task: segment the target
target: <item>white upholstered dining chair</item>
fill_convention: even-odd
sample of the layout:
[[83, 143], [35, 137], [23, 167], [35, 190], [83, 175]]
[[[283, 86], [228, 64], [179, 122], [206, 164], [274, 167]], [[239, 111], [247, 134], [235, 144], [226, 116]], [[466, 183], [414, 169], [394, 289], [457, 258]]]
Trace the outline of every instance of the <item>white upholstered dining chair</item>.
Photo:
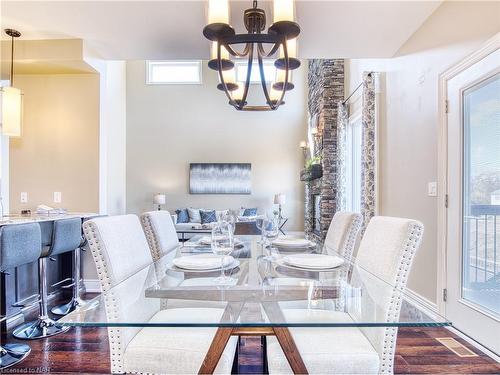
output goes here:
[[[406, 287], [409, 272], [416, 252], [420, 245], [423, 233], [423, 225], [415, 220], [387, 217], [373, 217], [367, 227], [358, 251], [356, 264], [349, 284], [362, 286], [359, 300], [353, 302], [359, 306], [346, 307], [347, 312], [330, 310], [298, 309], [284, 309], [283, 313], [288, 321], [333, 322], [343, 321], [347, 322], [368, 321], [376, 319], [391, 323], [398, 321], [402, 302], [402, 292]], [[397, 334], [397, 327], [334, 327], [330, 328], [290, 328], [291, 334], [310, 374], [327, 373], [354, 374], [392, 374]], [[291, 369], [275, 337], [268, 337], [267, 355], [270, 374], [290, 373]], [[373, 274], [378, 277], [369, 276]]]
[[[105, 301], [107, 319], [111, 322], [143, 322], [150, 321], [158, 323], [168, 321], [212, 322], [221, 317], [224, 310], [212, 308], [183, 308], [161, 309], [161, 299], [145, 298], [144, 287], [156, 281], [157, 271], [151, 272], [152, 256], [138, 218], [134, 215], [95, 218], [84, 223], [84, 232], [93, 256]], [[200, 367], [216, 332], [216, 328], [146, 327], [109, 327], [108, 332], [110, 347], [111, 369], [112, 373], [143, 373], [154, 374], [177, 373], [196, 373]], [[236, 338], [231, 338], [216, 368], [215, 373], [230, 373], [236, 348]], [[134, 282], [119, 284], [129, 278]]]
[[350, 259], [352, 258], [358, 237], [361, 228], [362, 218], [360, 214], [352, 212], [336, 212], [330, 224], [324, 243], [326, 252], [330, 254], [338, 253], [345, 258]]
[[167, 254], [173, 259], [175, 255], [175, 251], [179, 245], [178, 236], [173, 222], [172, 217], [168, 211], [150, 211], [142, 214], [140, 218], [143, 229], [152, 254], [153, 260], [156, 261]]

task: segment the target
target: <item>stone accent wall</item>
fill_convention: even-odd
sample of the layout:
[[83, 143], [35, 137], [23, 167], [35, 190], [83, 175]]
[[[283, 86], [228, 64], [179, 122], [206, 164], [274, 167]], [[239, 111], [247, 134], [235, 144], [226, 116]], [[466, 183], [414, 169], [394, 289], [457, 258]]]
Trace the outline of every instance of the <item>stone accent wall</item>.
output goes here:
[[[305, 192], [305, 230], [307, 237], [313, 240], [323, 242], [332, 218], [336, 211], [336, 189], [337, 167], [336, 163], [337, 141], [337, 110], [338, 102], [344, 100], [344, 59], [314, 59], [309, 61], [308, 80], [309, 91], [308, 96], [308, 110], [311, 118], [317, 117], [318, 134], [315, 139], [315, 156], [320, 156], [322, 160], [323, 177], [306, 183]], [[321, 198], [320, 208], [321, 212], [320, 227], [320, 232], [315, 232], [313, 218], [314, 202], [313, 197], [318, 193]]]

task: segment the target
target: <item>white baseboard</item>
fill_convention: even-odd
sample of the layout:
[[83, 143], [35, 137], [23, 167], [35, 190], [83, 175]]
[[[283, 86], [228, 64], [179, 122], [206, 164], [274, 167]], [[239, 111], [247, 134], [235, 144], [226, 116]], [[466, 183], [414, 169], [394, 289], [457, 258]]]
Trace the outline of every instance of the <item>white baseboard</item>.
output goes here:
[[84, 279], [83, 282], [85, 287], [85, 291], [88, 293], [101, 293], [100, 281], [96, 279]]
[[408, 299], [416, 302], [430, 312], [434, 314], [438, 314], [438, 308], [437, 303], [435, 303], [431, 301], [412, 290], [408, 288], [405, 291], [406, 296], [409, 297]]

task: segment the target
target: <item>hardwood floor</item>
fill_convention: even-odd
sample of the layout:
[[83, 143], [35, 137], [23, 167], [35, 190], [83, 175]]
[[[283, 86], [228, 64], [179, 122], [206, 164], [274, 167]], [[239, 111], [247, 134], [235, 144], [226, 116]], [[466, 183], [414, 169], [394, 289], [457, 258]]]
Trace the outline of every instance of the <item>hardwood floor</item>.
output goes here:
[[[397, 348], [395, 360], [395, 373], [402, 374], [433, 374], [437, 373], [448, 374], [464, 373], [469, 374], [500, 374], [500, 365], [445, 329], [441, 328], [401, 328], [398, 335]], [[105, 328], [73, 328], [67, 333], [45, 339], [26, 342], [32, 347], [32, 353], [25, 361], [14, 367], [4, 370], [3, 373], [39, 373], [62, 374], [78, 373], [99, 374], [109, 373], [110, 365], [109, 361], [107, 332]], [[237, 366], [240, 373], [249, 374], [262, 374], [265, 369], [261, 339], [252, 337], [242, 337], [240, 341]], [[461, 358], [437, 341], [435, 337], [453, 337], [479, 355], [475, 357]], [[20, 342], [9, 335], [8, 340], [2, 336], [2, 342]]]

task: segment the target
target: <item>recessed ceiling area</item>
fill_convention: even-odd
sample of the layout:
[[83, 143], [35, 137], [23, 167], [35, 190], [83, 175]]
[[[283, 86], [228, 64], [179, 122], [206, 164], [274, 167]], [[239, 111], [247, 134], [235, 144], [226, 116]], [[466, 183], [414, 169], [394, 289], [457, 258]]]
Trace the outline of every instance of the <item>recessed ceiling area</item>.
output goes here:
[[[27, 1], [1, 1], [0, 6], [2, 28], [15, 28], [22, 32], [25, 40], [73, 38], [83, 39], [86, 46], [101, 58], [115, 60], [150, 59], [204, 59], [209, 57], [209, 45], [201, 33], [206, 21], [206, 1]], [[441, 1], [300, 1], [296, 2], [296, 18], [302, 30], [299, 42], [299, 58], [333, 58], [392, 57], [408, 39], [440, 5]], [[238, 32], [243, 32], [242, 18], [243, 10], [252, 6], [252, 1], [231, 1], [231, 22]], [[259, 7], [265, 9], [268, 16], [268, 25], [272, 22], [271, 1], [259, 2]]]

